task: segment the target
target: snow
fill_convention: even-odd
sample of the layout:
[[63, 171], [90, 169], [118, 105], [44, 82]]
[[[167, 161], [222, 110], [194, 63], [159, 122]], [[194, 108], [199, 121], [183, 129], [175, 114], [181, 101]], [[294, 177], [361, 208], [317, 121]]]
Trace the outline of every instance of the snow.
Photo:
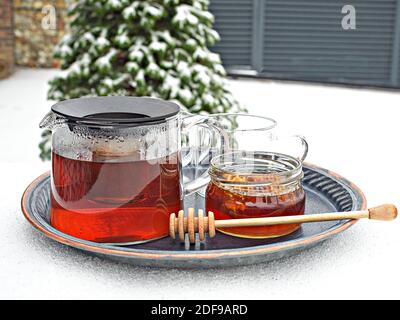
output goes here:
[[121, 8], [122, 6], [122, 4], [120, 0], [108, 0], [107, 4], [112, 8], [117, 9]]
[[186, 42], [186, 46], [193, 48], [196, 48], [197, 46], [197, 42], [193, 39], [189, 38]]
[[177, 41], [176, 39], [172, 37], [168, 29], [163, 31], [158, 31], [154, 32], [154, 34], [155, 36], [160, 38], [161, 39], [169, 45], [175, 45]]
[[[39, 122], [48, 111], [52, 103], [46, 100], [47, 82], [59, 71], [19, 69], [10, 79], [0, 80], [0, 151], [1, 200], [0, 205], [0, 233], [4, 243], [0, 247], [0, 298], [51, 298], [155, 299], [238, 299], [349, 298], [400, 298], [400, 278], [397, 274], [400, 269], [399, 231], [400, 221], [390, 222], [361, 221], [349, 230], [326, 242], [295, 256], [264, 264], [226, 269], [198, 270], [156, 269], [135, 267], [94, 257], [51, 241], [32, 228], [22, 215], [20, 208], [20, 198], [27, 185], [35, 178], [50, 168], [50, 163], [39, 160], [37, 146], [40, 140]], [[365, 192], [370, 206], [392, 201], [399, 207], [398, 190], [400, 171], [397, 167], [400, 156], [398, 122], [400, 117], [399, 92], [315, 85], [298, 83], [244, 80], [230, 80], [229, 85], [234, 94], [252, 113], [275, 118], [282, 131], [305, 134], [310, 144], [310, 152], [307, 161], [333, 170], [353, 181]]]
[[86, 40], [86, 41], [93, 42], [95, 41], [95, 39], [92, 33], [89, 32], [85, 32], [82, 37], [82, 38]]
[[217, 31], [213, 29], [210, 29], [210, 27], [207, 31], [209, 36], [211, 36], [211, 37], [215, 43], [215, 41], [218, 41], [220, 40], [220, 37]]
[[150, 50], [158, 52], [162, 52], [166, 50], [167, 49], [167, 45], [165, 43], [157, 41], [152, 41], [149, 46]]
[[103, 48], [108, 46], [110, 43], [105, 37], [101, 36], [97, 38], [95, 44], [96, 42], [96, 46], [100, 47], [98, 48]]
[[207, 68], [202, 65], [198, 64], [195, 64], [192, 68], [195, 74], [195, 79], [206, 86], [208, 86], [211, 80], [211, 78], [208, 73], [207, 70]]
[[220, 55], [215, 53], [209, 52], [208, 53], [208, 60], [212, 62], [213, 63], [220, 65], [222, 67], [220, 64], [221, 64], [221, 60]]
[[88, 53], [84, 53], [82, 56], [81, 60], [80, 60], [82, 64], [86, 66], [90, 65], [91, 61], [91, 58], [89, 54]]
[[64, 44], [59, 47], [57, 47], [57, 50], [62, 58], [68, 57], [71, 53], [72, 55], [72, 50], [70, 46], [66, 44]]
[[128, 62], [126, 65], [127, 70], [132, 73], [137, 71], [139, 69], [139, 65], [135, 62]]
[[143, 51], [135, 45], [134, 47], [130, 49], [129, 58], [130, 60], [139, 62], [143, 59], [144, 55]]
[[78, 60], [76, 61], [70, 65], [70, 66], [66, 71], [66, 72], [61, 74], [61, 77], [68, 77], [72, 75], [77, 75], [82, 73], [83, 71], [84, 73], [84, 67], [81, 61]]
[[127, 33], [123, 33], [119, 35], [116, 38], [116, 42], [121, 45], [128, 45], [130, 42], [130, 38], [129, 38]]
[[139, 71], [135, 78], [137, 82], [143, 82], [145, 79], [145, 75], [143, 70], [139, 70]]
[[170, 93], [170, 97], [174, 99], [177, 95], [178, 89], [180, 86], [180, 80], [177, 78], [168, 74], [165, 76], [162, 87], [166, 90], [171, 91]]
[[116, 55], [117, 51], [118, 50], [112, 49], [107, 53], [107, 54], [101, 57], [96, 60], [96, 64], [99, 68], [110, 67], [111, 69], [111, 62], [112, 58]]
[[213, 96], [211, 94], [207, 93], [202, 96], [202, 99], [207, 105], [211, 105], [215, 104], [215, 100]]
[[147, 69], [146, 70], [150, 72], [158, 72], [160, 70], [156, 63], [151, 62], [147, 67]]
[[199, 10], [197, 11], [199, 15], [201, 15], [202, 18], [206, 20], [213, 21], [214, 21], [214, 16], [211, 12], [207, 11]]
[[114, 84], [113, 80], [110, 78], [104, 78], [102, 81], [103, 84], [110, 88], [112, 88]]
[[176, 67], [177, 71], [178, 69], [179, 75], [182, 79], [183, 78], [189, 79], [191, 76], [191, 71], [187, 62], [183, 61], [179, 61], [179, 62]]
[[173, 5], [178, 4], [180, 0], [163, 0], [164, 4], [167, 5]]
[[174, 63], [172, 61], [164, 60], [160, 62], [160, 66], [165, 70], [166, 70], [170, 69], [174, 67]]
[[196, 59], [202, 59], [200, 60], [206, 59], [210, 57], [209, 52], [204, 49], [200, 47], [198, 47], [193, 54], [193, 57]]
[[189, 102], [193, 99], [193, 95], [191, 91], [189, 89], [185, 88], [186, 89], [180, 89], [178, 95], [178, 96], [184, 100], [184, 101]]
[[181, 5], [176, 8], [176, 14], [173, 19], [173, 22], [177, 24], [181, 28], [187, 23], [191, 25], [196, 25], [199, 23], [199, 19], [191, 12], [193, 10], [191, 6], [187, 5]]
[[214, 74], [211, 77], [211, 81], [217, 86], [225, 86], [225, 84], [224, 79], [226, 79], [221, 77], [221, 76]]
[[157, 6], [147, 4], [147, 5], [144, 6], [143, 12], [147, 15], [149, 15], [153, 17], [161, 17], [163, 14], [163, 8], [161, 7], [155, 7]]
[[128, 20], [129, 19], [133, 18], [137, 15], [136, 14], [137, 3], [133, 3], [132, 5], [123, 10], [123, 17]]
[[[213, 67], [213, 69], [217, 74], [225, 76], [226, 72], [224, 68], [221, 64], [214, 64]], [[215, 79], [219, 78], [218, 77], [218, 76], [215, 76]], [[214, 81], [219, 82], [221, 81], [216, 80]], [[220, 76], [219, 79], [220, 78], [221, 78]]]

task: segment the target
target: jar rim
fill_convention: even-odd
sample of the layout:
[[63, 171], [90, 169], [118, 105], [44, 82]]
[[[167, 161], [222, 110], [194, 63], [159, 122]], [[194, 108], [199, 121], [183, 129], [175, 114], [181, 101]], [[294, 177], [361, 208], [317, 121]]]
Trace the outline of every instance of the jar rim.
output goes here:
[[[302, 163], [299, 159], [293, 157], [282, 153], [261, 151], [238, 151], [228, 152], [217, 156], [211, 159], [209, 173], [212, 180], [231, 185], [272, 185], [276, 184], [283, 185], [292, 183], [301, 180], [303, 176]], [[246, 179], [240, 179], [241, 177]]]

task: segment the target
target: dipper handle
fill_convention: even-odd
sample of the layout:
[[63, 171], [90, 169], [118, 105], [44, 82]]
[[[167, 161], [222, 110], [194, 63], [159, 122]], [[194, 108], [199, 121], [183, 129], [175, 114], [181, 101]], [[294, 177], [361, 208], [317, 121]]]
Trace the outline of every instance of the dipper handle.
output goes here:
[[325, 213], [308, 215], [287, 216], [239, 219], [215, 220], [213, 212], [209, 211], [207, 216], [204, 215], [203, 210], [199, 209], [197, 217], [195, 215], [194, 208], [189, 208], [187, 217], [184, 217], [184, 211], [180, 210], [177, 218], [174, 212], [170, 215], [169, 232], [171, 238], [175, 239], [177, 234], [179, 235], [179, 240], [183, 242], [185, 239], [185, 234], [188, 234], [190, 243], [194, 243], [196, 233], [198, 233], [200, 242], [205, 239], [205, 235], [207, 232], [211, 239], [216, 235], [216, 228], [237, 227], [266, 226], [271, 225], [294, 224], [328, 221], [366, 218], [374, 220], [390, 221], [396, 219], [397, 215], [397, 208], [391, 204], [385, 204], [365, 210], [359, 211]]
[[369, 213], [369, 219], [376, 220], [386, 221], [390, 221], [396, 219], [398, 213], [397, 209], [394, 205], [390, 204], [384, 204], [379, 206], [368, 209]]

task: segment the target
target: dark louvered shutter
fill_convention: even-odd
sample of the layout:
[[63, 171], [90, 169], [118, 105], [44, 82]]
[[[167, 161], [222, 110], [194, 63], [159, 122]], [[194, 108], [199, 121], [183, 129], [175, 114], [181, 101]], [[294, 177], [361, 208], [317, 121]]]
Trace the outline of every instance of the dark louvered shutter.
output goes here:
[[211, 0], [210, 9], [215, 17], [215, 29], [220, 33], [221, 41], [212, 50], [219, 52], [224, 63], [228, 68], [241, 69], [247, 69], [251, 67], [253, 23], [253, 0]]
[[262, 73], [286, 78], [335, 82], [346, 82], [368, 84], [385, 85], [389, 84], [392, 57], [393, 33], [395, 22], [396, 0], [354, 0], [350, 2], [356, 8], [356, 30], [343, 30], [341, 23], [343, 15], [340, 10], [346, 3], [342, 1], [300, 0], [266, 0], [264, 8], [263, 68]]
[[[231, 0], [211, 0], [211, 9], [216, 17], [216, 28], [220, 33], [222, 40], [215, 50], [221, 54], [224, 63], [228, 70], [238, 69], [234, 67], [243, 65], [256, 71], [258, 76], [274, 78], [357, 84], [400, 87], [399, 42], [400, 44], [400, 0], [354, 0], [350, 1], [336, 0]], [[352, 4], [356, 10], [356, 30], [343, 30], [341, 23], [344, 14], [341, 12], [343, 5]]]

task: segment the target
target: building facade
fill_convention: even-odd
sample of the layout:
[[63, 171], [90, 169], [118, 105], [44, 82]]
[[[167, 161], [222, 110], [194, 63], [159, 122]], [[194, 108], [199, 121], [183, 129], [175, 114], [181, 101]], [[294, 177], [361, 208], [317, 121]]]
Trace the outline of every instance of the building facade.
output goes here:
[[[399, 76], [400, 40], [400, 0], [354, 0], [350, 1], [338, 0], [211, 0], [210, 10], [215, 15], [215, 27], [222, 39], [212, 50], [220, 53], [223, 63], [231, 75], [242, 75], [268, 78], [378, 86], [400, 88]], [[65, 28], [67, 0], [0, 0], [2, 6], [0, 26], [0, 69], [5, 70], [4, 65], [13, 64], [34, 67], [57, 67], [59, 62], [52, 59], [53, 48], [65, 32]], [[56, 22], [53, 28], [42, 28], [43, 20], [49, 12], [45, 8], [49, 5], [55, 9]], [[350, 28], [345, 26], [352, 13], [354, 25]], [[15, 55], [9, 54], [14, 45]], [[10, 24], [14, 32], [10, 32]]]
[[0, 79], [6, 77], [12, 73], [14, 66], [14, 38], [13, 21], [12, 0], [0, 0], [1, 7], [0, 14]]

